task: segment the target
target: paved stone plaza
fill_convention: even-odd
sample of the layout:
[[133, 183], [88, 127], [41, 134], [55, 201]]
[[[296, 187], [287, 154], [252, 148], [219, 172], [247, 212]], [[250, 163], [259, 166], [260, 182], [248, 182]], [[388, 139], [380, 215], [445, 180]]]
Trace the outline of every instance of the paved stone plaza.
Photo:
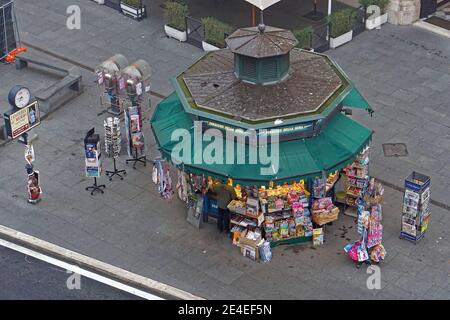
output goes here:
[[[445, 207], [450, 206], [449, 191], [450, 119], [450, 43], [441, 37], [417, 28], [386, 25], [381, 30], [365, 32], [348, 44], [336, 50], [327, 52], [338, 62], [375, 109], [373, 118], [362, 112], [354, 112], [354, 117], [375, 131], [371, 156], [371, 175], [400, 188], [404, 179], [412, 169], [431, 175], [433, 204], [430, 228], [424, 239], [417, 245], [399, 239], [402, 193], [387, 186], [383, 216], [384, 234], [383, 241], [388, 257], [381, 264], [382, 290], [368, 290], [366, 268], [357, 269], [343, 251], [344, 245], [357, 237], [353, 218], [344, 216], [326, 230], [324, 246], [318, 247], [303, 245], [275, 247], [273, 260], [267, 264], [253, 262], [243, 257], [224, 235], [217, 233], [214, 223], [203, 225], [199, 231], [187, 224], [184, 205], [175, 198], [169, 202], [161, 198], [151, 180], [151, 166], [127, 167], [128, 174], [124, 181], [102, 179], [107, 185], [105, 194], [92, 197], [83, 189], [92, 182], [84, 177], [83, 139], [86, 131], [93, 127], [102, 134], [103, 108], [99, 103], [99, 92], [91, 72], [83, 70], [85, 93], [46, 118], [36, 132], [39, 136], [35, 143], [36, 168], [40, 170], [43, 200], [38, 206], [26, 204], [25, 176], [23, 146], [17, 143], [10, 143], [0, 148], [0, 223], [70, 249], [207, 298], [218, 299], [320, 299], [446, 299], [450, 298], [449, 242], [450, 212]], [[170, 94], [171, 88], [168, 80], [203, 54], [199, 49], [164, 37], [160, 7], [151, 5], [149, 18], [138, 23], [108, 8], [84, 1], [17, 0], [16, 4], [23, 40], [92, 67], [116, 53], [125, 54], [130, 60], [142, 58], [148, 61], [154, 70], [152, 90], [163, 95]], [[70, 31], [65, 28], [65, 11], [68, 4], [79, 3], [82, 10], [82, 31]], [[407, 144], [409, 155], [402, 158], [384, 157], [381, 143], [402, 142]], [[144, 129], [151, 159], [159, 156], [147, 121]], [[18, 74], [13, 65], [0, 65], [0, 74]], [[110, 169], [113, 162], [105, 158], [104, 165]], [[49, 83], [47, 76], [42, 75], [42, 83]], [[123, 155], [118, 167], [125, 167]], [[152, 105], [160, 100], [152, 95]], [[31, 90], [40, 89], [31, 83]]]

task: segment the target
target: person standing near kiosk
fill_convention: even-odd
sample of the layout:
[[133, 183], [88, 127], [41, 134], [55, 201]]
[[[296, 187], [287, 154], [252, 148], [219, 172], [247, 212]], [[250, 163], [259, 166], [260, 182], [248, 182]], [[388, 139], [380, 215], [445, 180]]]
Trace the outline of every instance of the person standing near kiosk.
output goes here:
[[217, 226], [220, 232], [225, 231], [228, 235], [230, 232], [230, 212], [228, 208], [228, 204], [233, 200], [237, 199], [236, 193], [233, 187], [227, 184], [225, 180], [223, 179], [217, 183], [213, 184], [212, 191], [217, 195], [218, 213]]

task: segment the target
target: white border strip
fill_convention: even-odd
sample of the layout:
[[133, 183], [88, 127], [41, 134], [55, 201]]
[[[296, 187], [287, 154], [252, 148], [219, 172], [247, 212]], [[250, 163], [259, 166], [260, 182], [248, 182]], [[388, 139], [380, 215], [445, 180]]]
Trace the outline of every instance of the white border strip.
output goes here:
[[148, 300], [165, 300], [157, 296], [129, 286], [81, 268], [75, 265], [70, 264], [45, 255], [40, 253], [15, 244], [2, 239], [0, 239], [0, 246], [2, 246], [24, 254], [37, 259], [72, 272], [86, 277], [109, 286], [131, 294]]

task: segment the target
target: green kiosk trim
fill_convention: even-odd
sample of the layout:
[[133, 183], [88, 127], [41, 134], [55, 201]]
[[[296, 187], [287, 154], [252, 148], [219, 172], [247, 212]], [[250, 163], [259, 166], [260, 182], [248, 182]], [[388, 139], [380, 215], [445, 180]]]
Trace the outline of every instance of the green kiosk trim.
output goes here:
[[285, 239], [275, 241], [271, 241], [270, 244], [270, 245], [272, 248], [280, 245], [285, 245], [298, 244], [307, 242], [311, 242], [313, 241], [313, 237], [311, 236], [307, 237], [296, 237]]
[[367, 110], [371, 115], [374, 111], [371, 107], [367, 101], [355, 87], [353, 87], [351, 91], [347, 94], [345, 98], [343, 99], [342, 104], [344, 107], [348, 107], [358, 109], [362, 109]]
[[[271, 167], [267, 165], [257, 164], [220, 164], [216, 163], [210, 164], [203, 163], [195, 165], [194, 160], [199, 151], [194, 149], [194, 144], [191, 140], [190, 161], [178, 161], [172, 158], [172, 152], [182, 139], [173, 142], [172, 135], [175, 129], [184, 129], [192, 140], [194, 135], [193, 118], [190, 114], [186, 113], [175, 92], [159, 104], [156, 109], [150, 122], [155, 136], [163, 156], [172, 162], [182, 163], [185, 171], [195, 174], [205, 174], [214, 178], [231, 177], [235, 183], [243, 185], [266, 185], [271, 181], [277, 183], [291, 182], [321, 176], [323, 172], [331, 173], [341, 169], [352, 163], [358, 154], [371, 142], [372, 131], [341, 113], [337, 113], [321, 130], [319, 134], [312, 137], [294, 140], [283, 141], [279, 142], [279, 169], [277, 173], [261, 175], [261, 169]], [[249, 155], [249, 148], [244, 145], [246, 160]], [[203, 142], [202, 152], [210, 142]], [[223, 159], [226, 159], [224, 146]], [[235, 163], [237, 156], [235, 151]]]

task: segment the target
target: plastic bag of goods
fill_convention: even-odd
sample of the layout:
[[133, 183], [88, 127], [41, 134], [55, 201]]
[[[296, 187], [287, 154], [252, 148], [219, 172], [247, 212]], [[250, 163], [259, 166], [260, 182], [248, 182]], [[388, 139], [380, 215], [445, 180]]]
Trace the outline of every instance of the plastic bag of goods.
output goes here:
[[271, 249], [270, 242], [266, 241], [264, 241], [262, 245], [259, 247], [260, 253], [260, 257], [262, 262], [269, 262], [272, 258], [272, 253]]

